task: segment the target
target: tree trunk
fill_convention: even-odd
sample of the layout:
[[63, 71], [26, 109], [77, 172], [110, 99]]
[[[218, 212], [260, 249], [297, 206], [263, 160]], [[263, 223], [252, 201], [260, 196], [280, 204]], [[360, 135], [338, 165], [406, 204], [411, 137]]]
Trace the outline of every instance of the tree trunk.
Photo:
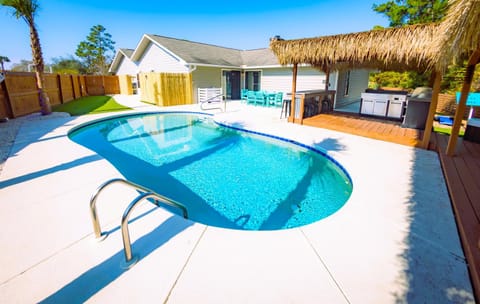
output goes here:
[[29, 23], [30, 29], [31, 47], [32, 51], [33, 63], [36, 68], [36, 77], [39, 96], [38, 95], [42, 115], [47, 115], [52, 113], [49, 97], [44, 90], [44, 64], [42, 52], [38, 33], [35, 26], [35, 25], [32, 19]]

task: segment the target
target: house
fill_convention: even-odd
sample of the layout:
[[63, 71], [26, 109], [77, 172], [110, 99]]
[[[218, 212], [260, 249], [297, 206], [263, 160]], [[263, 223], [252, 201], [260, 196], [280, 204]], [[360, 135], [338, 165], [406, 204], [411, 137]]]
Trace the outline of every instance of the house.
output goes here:
[[[131, 75], [134, 83], [142, 84], [142, 77], [148, 78], [147, 73], [186, 73], [191, 75], [191, 88], [193, 92], [193, 102], [197, 102], [196, 93], [198, 88], [222, 87], [226, 99], [231, 100], [240, 99], [241, 89], [273, 91], [286, 93], [292, 90], [292, 67], [280, 65], [277, 58], [269, 48], [250, 50], [240, 50], [185, 40], [149, 34], [145, 34], [134, 50], [126, 49], [118, 49], [109, 71], [117, 75]], [[361, 93], [368, 87], [369, 70], [334, 71], [330, 75], [330, 82], [329, 89], [337, 91], [334, 107], [340, 107], [360, 100]], [[325, 88], [326, 74], [306, 64], [298, 67], [297, 84], [297, 90], [316, 90]]]

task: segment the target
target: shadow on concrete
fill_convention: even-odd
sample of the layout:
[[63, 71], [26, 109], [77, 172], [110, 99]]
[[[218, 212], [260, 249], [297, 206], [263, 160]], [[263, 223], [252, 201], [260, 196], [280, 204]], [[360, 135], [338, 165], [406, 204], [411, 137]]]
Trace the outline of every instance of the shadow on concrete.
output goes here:
[[74, 167], [82, 165], [88, 163], [101, 160], [102, 158], [98, 155], [94, 155], [86, 156], [79, 159], [74, 160], [70, 162], [51, 167], [46, 169], [34, 172], [13, 178], [2, 181], [0, 181], [0, 188], [2, 188], [21, 183], [47, 175], [52, 174], [56, 172], [70, 169]]
[[451, 204], [438, 157], [435, 152], [415, 149], [411, 160], [412, 172], [410, 184], [411, 190], [411, 195], [406, 203], [409, 209], [409, 230], [400, 248], [405, 248], [402, 254], [398, 257], [404, 267], [404, 271], [398, 274], [398, 283], [403, 285], [404, 293], [393, 295], [397, 303], [475, 303], [473, 291], [469, 278], [467, 265], [460, 242]]
[[[40, 303], [84, 303], [102, 289], [117, 279], [127, 271], [119, 266], [125, 260], [123, 249], [101, 263], [85, 272], [75, 279], [51, 295], [41, 301]], [[185, 219], [176, 216], [172, 216], [151, 232], [135, 241], [132, 245], [132, 251], [136, 253], [139, 260], [139, 262], [181, 232], [193, 225], [193, 222], [184, 220]]]

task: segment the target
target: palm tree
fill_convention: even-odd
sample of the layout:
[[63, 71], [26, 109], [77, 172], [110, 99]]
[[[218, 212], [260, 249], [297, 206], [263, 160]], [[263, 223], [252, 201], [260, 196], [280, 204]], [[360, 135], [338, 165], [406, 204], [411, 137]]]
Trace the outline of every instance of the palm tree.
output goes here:
[[0, 0], [1, 5], [13, 8], [15, 10], [13, 14], [17, 19], [22, 18], [28, 25], [30, 29], [30, 39], [33, 63], [36, 68], [36, 75], [41, 111], [43, 115], [51, 114], [51, 107], [48, 96], [44, 90], [44, 62], [39, 37], [34, 18], [39, 7], [39, 6], [36, 0]]
[[5, 70], [4, 65], [5, 62], [10, 62], [10, 59], [8, 57], [4, 56], [0, 56], [0, 60], [1, 70], [2, 74]]

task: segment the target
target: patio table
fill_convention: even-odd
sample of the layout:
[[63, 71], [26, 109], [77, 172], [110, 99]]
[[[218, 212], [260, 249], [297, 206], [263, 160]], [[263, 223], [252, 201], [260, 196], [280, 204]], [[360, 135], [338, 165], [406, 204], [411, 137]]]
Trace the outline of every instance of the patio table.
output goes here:
[[274, 92], [266, 92], [264, 93], [265, 99], [265, 105], [268, 106], [275, 105], [275, 99], [276, 93]]

